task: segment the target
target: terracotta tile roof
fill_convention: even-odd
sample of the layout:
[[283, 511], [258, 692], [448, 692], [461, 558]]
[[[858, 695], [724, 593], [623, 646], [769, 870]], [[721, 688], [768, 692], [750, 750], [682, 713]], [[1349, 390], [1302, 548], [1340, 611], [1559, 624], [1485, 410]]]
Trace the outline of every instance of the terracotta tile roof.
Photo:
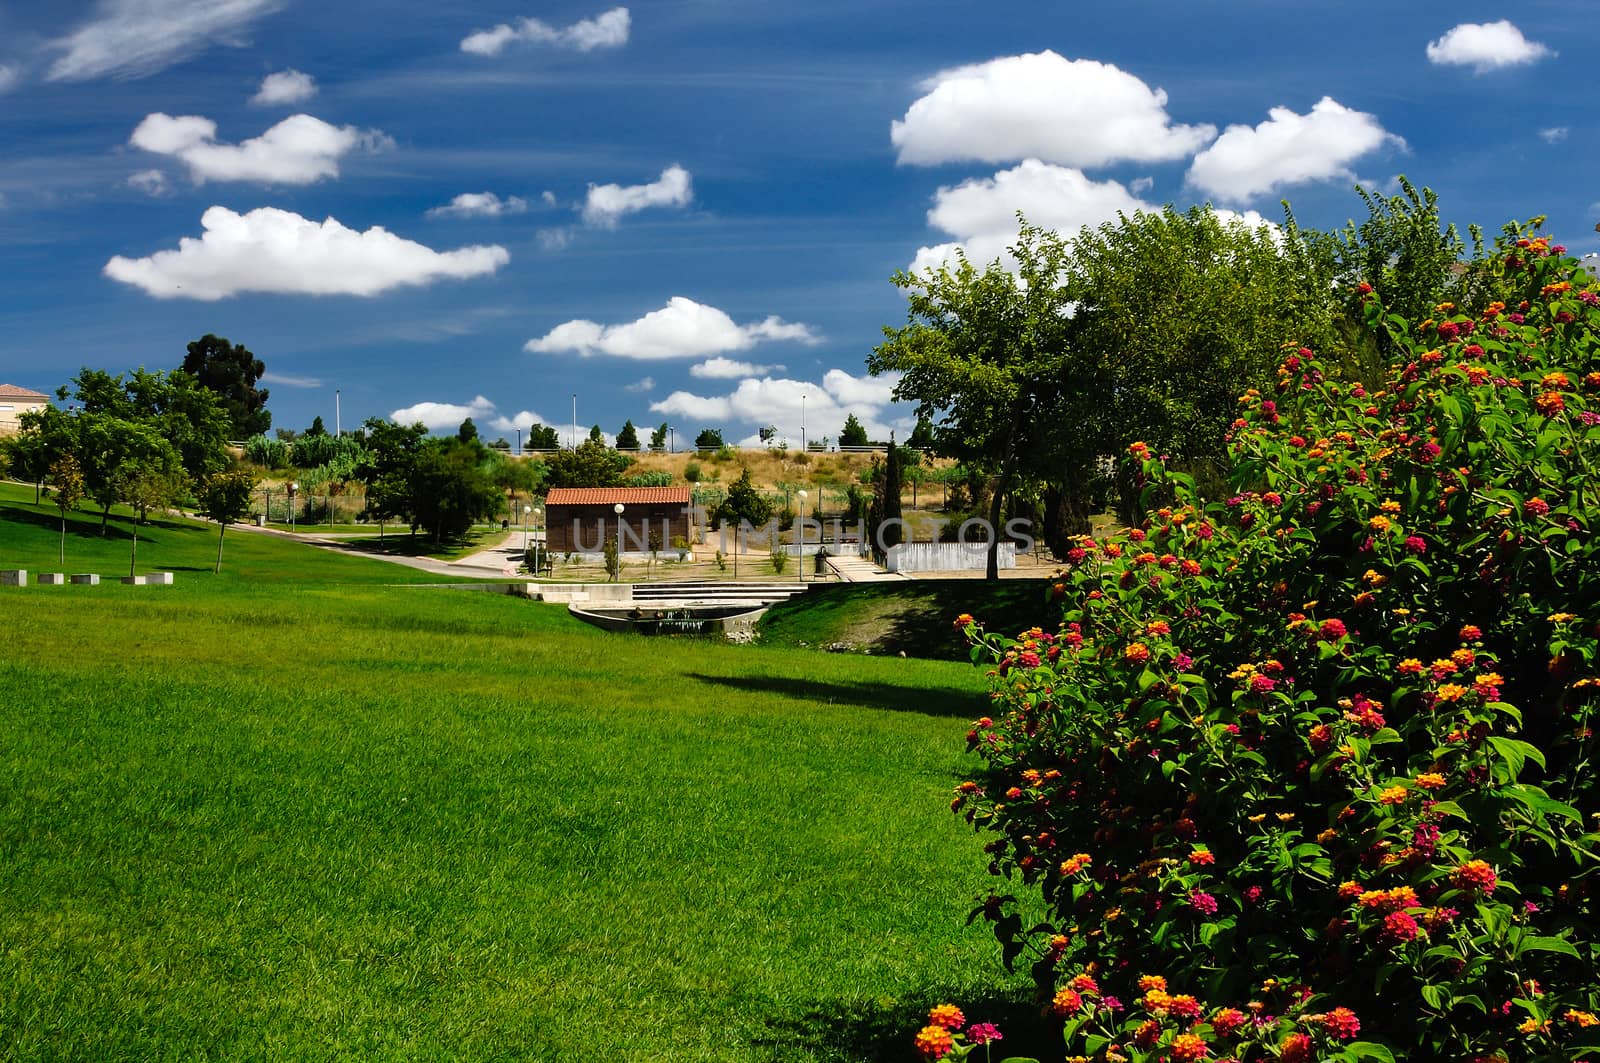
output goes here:
[[0, 384], [0, 399], [23, 399], [48, 401], [48, 395], [20, 387], [8, 384]]
[[609, 506], [619, 502], [626, 504], [674, 504], [687, 506], [691, 500], [691, 488], [681, 487], [580, 488], [553, 488], [547, 494], [545, 501], [546, 506]]

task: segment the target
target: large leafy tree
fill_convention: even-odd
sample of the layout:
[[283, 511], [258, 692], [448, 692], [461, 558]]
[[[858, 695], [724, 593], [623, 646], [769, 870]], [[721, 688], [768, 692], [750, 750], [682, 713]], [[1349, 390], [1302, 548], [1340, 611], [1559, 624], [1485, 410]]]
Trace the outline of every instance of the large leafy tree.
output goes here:
[[598, 440], [587, 439], [574, 450], [559, 451], [549, 456], [545, 463], [547, 484], [553, 487], [616, 487], [622, 485], [622, 475], [631, 460]]
[[265, 433], [271, 425], [271, 414], [265, 407], [270, 391], [256, 386], [264, 372], [264, 363], [244, 347], [212, 334], [208, 334], [188, 345], [181, 368], [218, 397], [229, 422], [229, 438], [241, 440]]
[[453, 439], [431, 439], [426, 440], [418, 450], [411, 471], [410, 484], [413, 525], [427, 530], [435, 542], [462, 537], [477, 520], [490, 518], [498, 511], [501, 495], [487, 471], [484, 450], [480, 444]]
[[356, 477], [365, 484], [367, 518], [379, 520], [381, 538], [385, 520], [401, 520], [415, 527], [412, 483], [414, 466], [429, 432], [423, 424], [401, 425], [381, 418], [370, 418], [363, 425], [367, 454], [356, 470]]
[[839, 446], [844, 447], [860, 447], [867, 446], [869, 442], [867, 432], [854, 413], [848, 415], [839, 435]]
[[527, 441], [527, 448], [533, 450], [555, 450], [560, 449], [560, 442], [558, 430], [550, 426], [536, 423], [529, 426]]
[[[1180, 213], [1171, 209], [1142, 212], [1080, 232], [1072, 241], [1062, 290], [1073, 302], [1069, 338], [1078, 355], [1067, 367], [1071, 373], [1090, 363], [1109, 386], [1099, 398], [1103, 431], [1093, 442], [1101, 454], [1114, 454], [1136, 439], [1202, 473], [1201, 483], [1220, 484], [1226, 464], [1226, 438], [1241, 392], [1267, 384], [1285, 344], [1313, 346], [1331, 359], [1341, 356], [1330, 268], [1288, 216], [1283, 227], [1225, 219], [1207, 207]], [[1081, 453], [1083, 437], [1074, 423], [1049, 438], [1050, 451]], [[1065, 485], [1080, 509], [1087, 500], [1080, 486]], [[1088, 530], [1079, 520], [1073, 531]]]
[[[1016, 272], [995, 261], [980, 271], [961, 254], [954, 265], [917, 273], [897, 272], [893, 282], [908, 294], [909, 323], [901, 329], [885, 329], [885, 340], [867, 359], [872, 373], [901, 372], [893, 397], [916, 403], [918, 415], [938, 420], [947, 453], [993, 479], [988, 516], [991, 527], [999, 529], [1006, 500], [1025, 475], [1039, 475], [1048, 434], [1061, 424], [1093, 431], [1095, 405], [1089, 397], [1105, 393], [1100, 364], [1076, 358], [1069, 344], [1070, 297], [1061, 281], [1067, 266], [1067, 245], [1057, 233], [1024, 225], [1011, 251]], [[1087, 441], [1079, 454], [1064, 451], [1057, 456], [1091, 468], [1099, 447]], [[998, 579], [998, 534], [990, 536], [986, 576]]]

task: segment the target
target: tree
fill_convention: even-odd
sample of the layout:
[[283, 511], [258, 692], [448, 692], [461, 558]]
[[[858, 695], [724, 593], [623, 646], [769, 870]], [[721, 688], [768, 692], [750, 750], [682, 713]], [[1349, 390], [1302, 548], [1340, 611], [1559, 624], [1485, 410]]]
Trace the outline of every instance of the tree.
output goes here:
[[479, 435], [477, 428], [471, 417], [466, 417], [458, 429], [457, 438], [460, 443], [469, 443], [478, 441]]
[[307, 437], [320, 437], [329, 435], [326, 429], [321, 415], [316, 415], [311, 425], [303, 435]]
[[840, 432], [838, 442], [840, 447], [865, 447], [869, 444], [868, 436], [865, 429], [854, 413], [848, 415], [843, 427]]
[[895, 444], [892, 432], [886, 463], [879, 509], [880, 523], [877, 537], [885, 550], [902, 542], [902, 517], [901, 494], [903, 490], [903, 480], [900, 450]]
[[546, 465], [547, 482], [553, 487], [616, 487], [622, 485], [622, 474], [631, 459], [592, 439], [587, 439], [575, 450], [566, 450], [550, 455]]
[[477, 520], [490, 518], [499, 510], [500, 491], [485, 472], [481, 445], [456, 439], [426, 439], [417, 453], [411, 470], [410, 487], [413, 524], [428, 530], [435, 542], [461, 538]]
[[219, 528], [218, 550], [214, 573], [219, 573], [223, 554], [223, 541], [227, 526], [238, 522], [248, 510], [256, 482], [255, 476], [247, 470], [240, 469], [213, 475], [202, 484], [199, 491], [199, 513], [217, 523]]
[[616, 438], [616, 449], [620, 450], [635, 451], [640, 450], [639, 437], [631, 419], [626, 421]]
[[743, 468], [740, 476], [730, 487], [727, 495], [714, 511], [714, 518], [721, 523], [739, 524], [744, 523], [756, 528], [766, 524], [772, 517], [772, 502], [756, 490], [748, 468]]
[[775, 425], [768, 425], [758, 429], [758, 437], [763, 444], [770, 446], [775, 439], [778, 431]]
[[529, 426], [527, 448], [533, 450], [555, 450], [560, 449], [560, 441], [558, 431], [551, 426], [540, 424], [534, 424]]
[[[130, 578], [136, 574], [139, 526], [150, 510], [168, 507], [186, 487], [189, 480], [169, 448], [165, 454], [148, 439], [141, 439], [125, 452], [125, 460], [117, 466], [109, 481], [109, 487], [116, 499], [125, 503], [136, 512], [131, 523]], [[143, 426], [136, 426], [140, 434], [148, 431]]]
[[[1090, 365], [1110, 386], [1081, 406], [1072, 422], [1059, 422], [1044, 443], [1055, 459], [1076, 471], [1139, 440], [1198, 475], [1203, 488], [1217, 488], [1224, 480], [1228, 464], [1226, 442], [1240, 393], [1270, 384], [1283, 345], [1310, 346], [1326, 357], [1338, 358], [1344, 343], [1335, 324], [1332, 275], [1326, 261], [1288, 215], [1282, 228], [1225, 220], [1207, 207], [1181, 213], [1168, 208], [1124, 216], [1074, 237], [1063, 290], [1075, 307], [1066, 339], [1075, 355], [1067, 364], [1072, 373]], [[1095, 494], [1105, 492], [1088, 480], [1053, 484], [1073, 511], [1070, 531], [1084, 532]], [[1131, 478], [1124, 483], [1124, 518], [1133, 520], [1137, 489]]]
[[[1044, 434], [1058, 424], [1073, 424], [1073, 396], [1103, 393], [1093, 372], [1067, 372], [1070, 298], [1060, 283], [1067, 264], [1067, 245], [1058, 234], [1024, 225], [1011, 251], [1017, 268], [1014, 274], [996, 261], [980, 272], [959, 253], [956, 266], [895, 275], [894, 283], [907, 292], [909, 324], [898, 330], [885, 329], [885, 340], [867, 360], [872, 373], [902, 372], [893, 397], [916, 402], [919, 416], [939, 416], [950, 453], [995, 480], [988, 514], [990, 528], [999, 529], [1005, 500], [1021, 475], [1037, 473]], [[998, 579], [998, 533], [991, 535], [986, 570], [988, 579]]]
[[652, 431], [649, 442], [650, 451], [661, 452], [667, 449], [670, 426], [664, 422]]
[[588, 441], [598, 443], [604, 446], [604, 433], [599, 425], [596, 424], [591, 426], [588, 436]]
[[704, 428], [696, 437], [695, 444], [697, 451], [711, 451], [721, 449], [724, 445], [721, 429]]
[[925, 416], [918, 416], [914, 428], [907, 441], [907, 446], [919, 451], [924, 455], [937, 453], [935, 435], [933, 425], [930, 419]]
[[51, 482], [51, 496], [60, 511], [60, 536], [59, 563], [64, 567], [64, 551], [67, 513], [76, 506], [84, 496], [84, 482], [82, 472], [75, 457], [70, 454], [62, 454], [49, 468], [49, 478]]
[[389, 519], [404, 520], [415, 529], [412, 483], [415, 461], [428, 435], [428, 429], [423, 424], [401, 425], [381, 418], [370, 418], [363, 425], [366, 441], [366, 458], [356, 467], [355, 474], [366, 486], [367, 517], [380, 521], [380, 539], [384, 533], [383, 523]]
[[53, 450], [48, 441], [40, 432], [27, 430], [28, 421], [24, 420], [22, 433], [0, 443], [4, 448], [11, 476], [23, 482], [34, 483], [36, 490], [35, 506], [40, 504], [42, 485], [48, 474]]
[[212, 334], [208, 334], [188, 345], [181, 369], [196, 379], [201, 386], [216, 395], [228, 421], [228, 439], [241, 440], [266, 433], [271, 424], [271, 414], [265, 407], [269, 396], [268, 389], [255, 387], [264, 372], [264, 363], [244, 347]]

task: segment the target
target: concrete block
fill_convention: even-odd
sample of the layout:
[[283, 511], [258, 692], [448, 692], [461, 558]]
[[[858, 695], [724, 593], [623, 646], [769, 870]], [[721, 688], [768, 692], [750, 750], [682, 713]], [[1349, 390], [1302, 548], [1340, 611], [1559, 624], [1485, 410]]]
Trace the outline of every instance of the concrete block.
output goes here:
[[147, 575], [146, 582], [149, 585], [171, 586], [174, 582], [174, 574], [170, 572], [155, 572]]
[[0, 570], [0, 586], [27, 586], [28, 578], [27, 570]]
[[57, 586], [64, 585], [66, 581], [66, 576], [62, 573], [39, 573], [36, 577], [36, 582], [41, 585], [50, 585]]
[[142, 586], [146, 585], [148, 581], [148, 577], [144, 576], [121, 577], [120, 582], [125, 585]]
[[70, 581], [73, 585], [81, 585], [98, 586], [100, 582], [100, 575], [92, 573], [71, 574]]

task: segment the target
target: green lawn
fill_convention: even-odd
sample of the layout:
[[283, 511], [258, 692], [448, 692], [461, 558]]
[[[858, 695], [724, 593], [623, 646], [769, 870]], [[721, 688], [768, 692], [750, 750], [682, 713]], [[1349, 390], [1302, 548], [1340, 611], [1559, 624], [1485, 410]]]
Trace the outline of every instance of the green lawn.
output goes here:
[[1052, 631], [1061, 625], [1060, 609], [1047, 601], [1048, 580], [1007, 580], [993, 583], [972, 579], [922, 580], [822, 587], [774, 607], [760, 620], [759, 637], [764, 647], [846, 647], [852, 652], [969, 661], [969, 645], [953, 626], [954, 619], [965, 612], [976, 617], [990, 630], [1010, 634], [1038, 625]]
[[[179, 574], [174, 586], [0, 589], [7, 644], [0, 668], [0, 1058], [110, 1060], [257, 1058], [628, 1060], [906, 1060], [920, 1007], [953, 996], [978, 1017], [1013, 1023], [1006, 1048], [1026, 1049], [1021, 982], [1004, 974], [985, 930], [963, 924], [972, 897], [987, 888], [979, 839], [946, 811], [951, 786], [962, 775], [965, 722], [983, 709], [980, 676], [960, 665], [607, 635], [572, 622], [561, 609], [490, 594], [402, 585], [429, 578], [393, 565], [242, 532], [229, 533], [222, 576], [210, 575], [216, 531], [169, 522], [141, 532], [140, 558]], [[0, 485], [0, 566], [55, 570], [54, 510], [34, 511], [31, 491]], [[126, 525], [113, 519], [112, 536], [69, 534], [67, 571], [126, 572]]]

